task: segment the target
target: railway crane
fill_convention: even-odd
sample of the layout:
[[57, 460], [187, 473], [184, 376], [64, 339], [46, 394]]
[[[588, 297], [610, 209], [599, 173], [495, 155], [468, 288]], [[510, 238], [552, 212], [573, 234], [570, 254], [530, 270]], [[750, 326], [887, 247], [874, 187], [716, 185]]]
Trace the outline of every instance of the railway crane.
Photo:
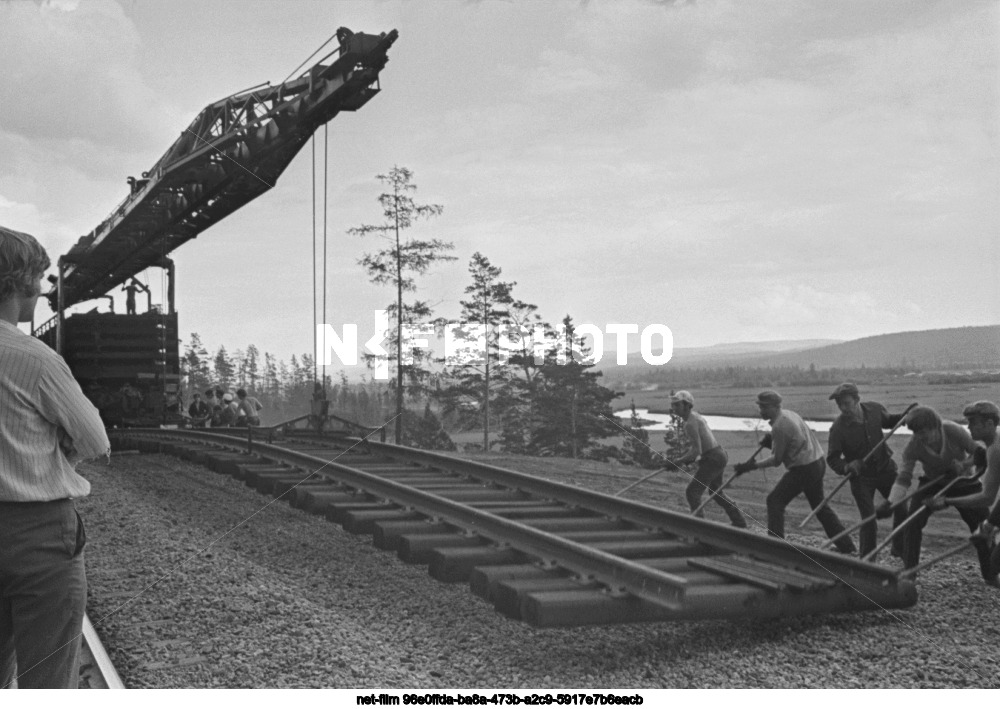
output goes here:
[[[174, 306], [174, 267], [169, 253], [270, 189], [315, 131], [342, 111], [357, 111], [380, 91], [379, 74], [388, 61], [387, 52], [399, 35], [396, 30], [376, 35], [355, 32], [343, 27], [337, 30], [338, 46], [302, 73], [277, 85], [266, 84], [225, 97], [205, 107], [149, 171], [127, 179], [131, 191], [100, 224], [58, 259], [54, 286], [47, 298], [56, 314], [33, 333], [61, 353], [108, 425], [163, 422], [171, 399], [178, 393], [179, 371], [177, 316]], [[151, 266], [166, 270], [168, 283], [166, 310], [139, 315], [91, 312], [65, 317], [67, 307], [103, 297]]]

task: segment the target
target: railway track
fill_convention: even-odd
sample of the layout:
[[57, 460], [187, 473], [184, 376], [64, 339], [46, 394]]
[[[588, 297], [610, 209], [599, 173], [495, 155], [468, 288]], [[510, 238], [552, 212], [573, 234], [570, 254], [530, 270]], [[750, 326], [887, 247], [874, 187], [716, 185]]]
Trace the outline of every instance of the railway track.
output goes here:
[[249, 486], [342, 525], [348, 532], [371, 535], [377, 548], [393, 550], [405, 562], [427, 564], [433, 577], [444, 582], [466, 582], [501, 613], [540, 627], [676, 620], [769, 618], [832, 612], [908, 607], [916, 602], [916, 585], [883, 567], [631, 501], [447, 455], [347, 437], [289, 437], [276, 445], [214, 432], [150, 429], [109, 431], [115, 448], [172, 454], [242, 480]]
[[80, 667], [80, 680], [79, 687], [87, 689], [122, 689], [126, 688], [99, 638], [89, 618], [85, 614], [83, 626], [83, 637]]

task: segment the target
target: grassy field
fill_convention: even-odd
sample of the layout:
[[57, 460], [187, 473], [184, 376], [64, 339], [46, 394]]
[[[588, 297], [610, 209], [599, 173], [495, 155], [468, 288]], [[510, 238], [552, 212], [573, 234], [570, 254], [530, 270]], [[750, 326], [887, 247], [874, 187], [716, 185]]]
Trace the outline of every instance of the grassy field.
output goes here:
[[[931, 385], [924, 382], [860, 385], [862, 400], [876, 401], [886, 406], [890, 413], [901, 412], [910, 404], [915, 402], [935, 408], [946, 419], [960, 420], [964, 405], [984, 399], [1000, 403], [1000, 384], [994, 383], [939, 385]], [[697, 410], [704, 414], [757, 417], [755, 401], [759, 389], [725, 388], [690, 389], [695, 399]], [[820, 420], [833, 420], [838, 414], [835, 403], [827, 399], [835, 387], [828, 385], [814, 386], [786, 387], [779, 390], [784, 400], [783, 406], [809, 419]], [[652, 412], [669, 413], [669, 391], [630, 391], [614, 402], [615, 409], [627, 409], [633, 400], [637, 408], [646, 408]]]

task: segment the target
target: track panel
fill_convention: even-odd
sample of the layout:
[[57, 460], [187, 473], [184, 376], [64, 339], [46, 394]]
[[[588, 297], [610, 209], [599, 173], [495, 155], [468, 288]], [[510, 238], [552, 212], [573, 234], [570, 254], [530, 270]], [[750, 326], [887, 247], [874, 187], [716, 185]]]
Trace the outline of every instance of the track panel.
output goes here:
[[376, 547], [396, 552], [405, 562], [427, 564], [433, 577], [446, 582], [465, 582], [503, 614], [540, 626], [679, 620], [762, 618], [909, 606], [916, 602], [916, 585], [876, 565], [646, 505], [446, 455], [356, 439], [336, 438], [283, 441], [281, 446], [241, 440], [213, 432], [133, 429], [112, 431], [115, 446], [177, 455], [240, 479], [264, 494], [279, 496], [305, 511], [323, 515], [354, 534], [371, 534]]

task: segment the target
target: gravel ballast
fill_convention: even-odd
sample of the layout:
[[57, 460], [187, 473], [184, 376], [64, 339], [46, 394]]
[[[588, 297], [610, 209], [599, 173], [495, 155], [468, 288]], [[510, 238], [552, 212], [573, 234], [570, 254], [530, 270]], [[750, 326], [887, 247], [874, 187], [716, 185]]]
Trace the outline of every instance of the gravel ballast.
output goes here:
[[[1000, 591], [983, 584], [972, 551], [945, 561], [920, 574], [918, 605], [911, 609], [744, 623], [706, 622], [540, 629], [502, 617], [463, 584], [444, 584], [431, 579], [424, 566], [411, 566], [332, 524], [252, 491], [241, 483], [197, 465], [160, 455], [115, 455], [110, 466], [86, 464], [80, 470], [93, 484], [92, 495], [77, 502], [88, 528], [89, 613], [128, 687], [548, 688], [899, 687], [1000, 687]], [[925, 559], [953, 545], [958, 537], [925, 535]], [[552, 467], [551, 477], [573, 478], [572, 460]], [[791, 540], [818, 545], [821, 536], [788, 534]], [[963, 531], [958, 517], [940, 522], [956, 533]], [[519, 470], [516, 459], [497, 463]], [[525, 470], [542, 463], [526, 459]]]

